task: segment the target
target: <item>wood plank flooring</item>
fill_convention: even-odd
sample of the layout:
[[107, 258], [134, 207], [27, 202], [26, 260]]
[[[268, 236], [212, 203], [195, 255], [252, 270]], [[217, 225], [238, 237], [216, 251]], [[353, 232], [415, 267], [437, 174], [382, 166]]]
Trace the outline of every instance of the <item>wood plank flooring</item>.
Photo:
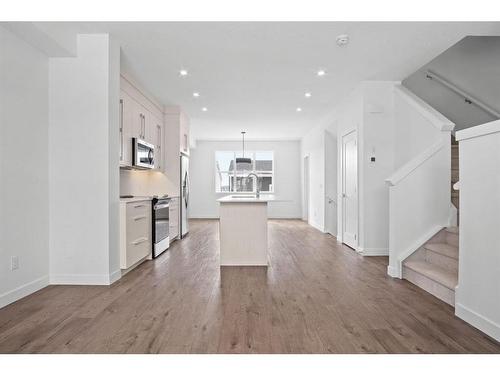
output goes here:
[[334, 237], [322, 233], [300, 221], [290, 220], [273, 220], [269, 222], [270, 267], [226, 267], [218, 269], [218, 222], [211, 220], [192, 220], [190, 234], [184, 240], [174, 242], [168, 252], [154, 261], [146, 262], [111, 286], [50, 286], [0, 310], [0, 353], [500, 353], [500, 344], [454, 316], [452, 307], [404, 280], [392, 279], [386, 275], [387, 257], [361, 257], [352, 250], [337, 243]]

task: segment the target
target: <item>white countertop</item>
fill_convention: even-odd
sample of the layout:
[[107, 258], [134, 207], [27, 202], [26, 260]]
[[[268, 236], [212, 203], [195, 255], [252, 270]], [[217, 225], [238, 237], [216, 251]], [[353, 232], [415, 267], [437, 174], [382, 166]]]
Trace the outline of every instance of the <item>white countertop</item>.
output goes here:
[[234, 195], [229, 195], [216, 200], [221, 203], [260, 203], [275, 202], [284, 201], [279, 199], [278, 199], [273, 195], [269, 195], [261, 194], [259, 198], [254, 197], [256, 196], [250, 197], [241, 197], [240, 198], [238, 194], [232, 194]]
[[125, 203], [141, 201], [151, 201], [153, 197], [149, 196], [135, 196], [131, 198], [120, 198], [120, 202]]

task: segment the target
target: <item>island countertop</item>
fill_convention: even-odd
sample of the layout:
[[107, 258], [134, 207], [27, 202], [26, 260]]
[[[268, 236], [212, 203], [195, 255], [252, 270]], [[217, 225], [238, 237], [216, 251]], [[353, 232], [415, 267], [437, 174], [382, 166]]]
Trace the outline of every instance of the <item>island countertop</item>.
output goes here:
[[223, 203], [258, 203], [277, 202], [284, 201], [277, 198], [273, 195], [265, 195], [261, 194], [259, 198], [253, 196], [249, 196], [241, 195], [233, 194], [235, 195], [230, 195], [217, 199], [218, 202]]

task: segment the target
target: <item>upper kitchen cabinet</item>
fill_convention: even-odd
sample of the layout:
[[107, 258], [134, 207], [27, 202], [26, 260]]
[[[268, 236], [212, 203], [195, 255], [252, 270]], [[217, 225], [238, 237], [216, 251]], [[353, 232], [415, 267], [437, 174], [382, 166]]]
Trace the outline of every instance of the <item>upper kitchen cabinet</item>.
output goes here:
[[187, 116], [182, 112], [180, 114], [180, 151], [185, 154], [189, 155], [190, 142], [189, 137], [189, 120]]
[[132, 138], [139, 138], [155, 146], [155, 169], [164, 172], [165, 157], [164, 153], [165, 149], [164, 145], [165, 141], [163, 117], [163, 106], [147, 95], [128, 76], [121, 75], [120, 112], [120, 166], [127, 167], [132, 167]]

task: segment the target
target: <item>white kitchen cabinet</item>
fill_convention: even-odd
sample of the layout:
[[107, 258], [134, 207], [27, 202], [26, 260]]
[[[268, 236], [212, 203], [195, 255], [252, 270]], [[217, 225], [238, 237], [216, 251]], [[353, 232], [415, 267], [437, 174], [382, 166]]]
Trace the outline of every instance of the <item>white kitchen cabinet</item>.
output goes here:
[[120, 152], [120, 166], [132, 166], [132, 143], [131, 139], [133, 135], [132, 134], [132, 126], [133, 118], [132, 120], [133, 113], [132, 109], [133, 101], [125, 92], [121, 91], [120, 94], [120, 111], [119, 120]]
[[155, 146], [155, 169], [165, 173], [166, 158], [165, 153], [165, 129], [163, 115], [163, 107], [153, 99], [145, 94], [128, 78], [122, 75], [121, 79], [120, 114], [120, 166], [132, 166], [132, 138], [139, 138]]
[[180, 125], [180, 151], [184, 153], [185, 154], [189, 155], [189, 146], [190, 148], [189, 139], [189, 135], [190, 126], [188, 117], [183, 113], [181, 111], [179, 121], [180, 119], [179, 127]]
[[170, 200], [169, 209], [169, 232], [170, 242], [171, 242], [178, 238], [179, 234], [180, 213], [179, 198], [175, 197]]
[[164, 150], [164, 138], [163, 140], [164, 133], [164, 129], [163, 122], [155, 118], [155, 135], [156, 135], [154, 144], [155, 146], [155, 169], [160, 171], [165, 172], [164, 159], [165, 161]]
[[121, 269], [125, 270], [137, 264], [141, 261], [146, 259], [152, 254], [151, 200], [144, 200], [143, 201], [121, 202], [120, 207], [120, 265]]

